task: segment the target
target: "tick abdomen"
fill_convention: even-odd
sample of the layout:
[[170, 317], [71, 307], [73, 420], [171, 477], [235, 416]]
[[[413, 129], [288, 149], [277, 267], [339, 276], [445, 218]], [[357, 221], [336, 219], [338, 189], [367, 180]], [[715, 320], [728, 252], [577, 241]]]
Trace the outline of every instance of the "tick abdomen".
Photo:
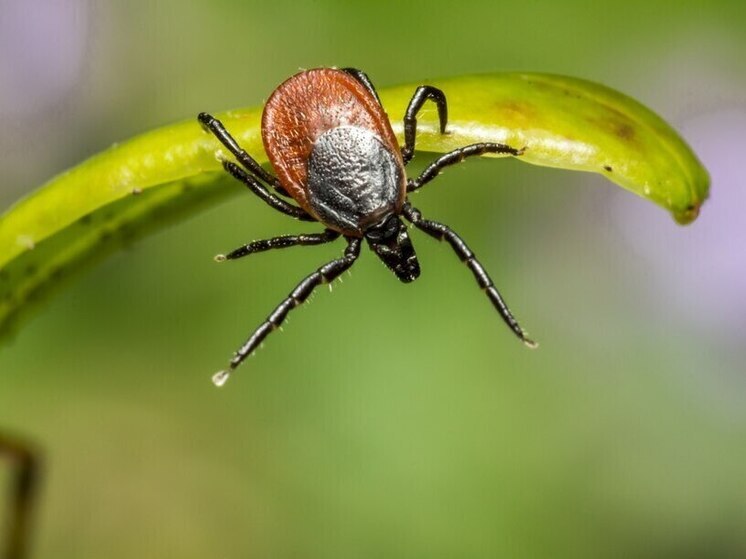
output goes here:
[[368, 129], [352, 126], [340, 126], [327, 131], [315, 141], [307, 165], [309, 202], [314, 212], [320, 220], [332, 228], [361, 236], [367, 227], [396, 211], [403, 177], [403, 170], [396, 159], [376, 135]]

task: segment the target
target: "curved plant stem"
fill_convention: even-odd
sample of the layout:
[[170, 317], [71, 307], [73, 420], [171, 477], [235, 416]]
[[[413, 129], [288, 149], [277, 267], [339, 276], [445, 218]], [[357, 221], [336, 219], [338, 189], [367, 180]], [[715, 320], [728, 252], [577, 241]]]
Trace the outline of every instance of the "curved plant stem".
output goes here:
[[[0, 215], [0, 335], [64, 277], [116, 248], [242, 189], [224, 177], [217, 155], [228, 156], [210, 133], [205, 133], [194, 119], [152, 131], [106, 150], [57, 177]], [[526, 151], [519, 159], [532, 164], [600, 173], [617, 184], [669, 210], [680, 224], [693, 221], [708, 193], [709, 176], [685, 142], [662, 119], [636, 101], [604, 86], [573, 78], [552, 75], [512, 73], [462, 77], [429, 81], [447, 94], [449, 113], [447, 135], [439, 134], [435, 107], [425, 107], [418, 118], [417, 149], [442, 153], [474, 142], [501, 142]], [[261, 107], [217, 114], [241, 145], [260, 162], [266, 162], [259, 131]], [[401, 122], [407, 104], [417, 84], [379, 90], [380, 96], [400, 140], [403, 132]]]

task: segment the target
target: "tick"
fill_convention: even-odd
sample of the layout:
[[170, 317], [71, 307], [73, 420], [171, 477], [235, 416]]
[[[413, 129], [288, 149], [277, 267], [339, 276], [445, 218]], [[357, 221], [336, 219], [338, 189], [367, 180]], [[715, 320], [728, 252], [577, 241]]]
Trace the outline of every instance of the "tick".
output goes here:
[[223, 385], [231, 374], [284, 320], [289, 312], [305, 301], [316, 287], [332, 282], [353, 265], [359, 256], [363, 240], [401, 282], [410, 283], [420, 276], [420, 266], [403, 218], [430, 236], [449, 243], [459, 258], [472, 272], [478, 284], [507, 325], [528, 347], [536, 347], [515, 319], [486, 271], [461, 237], [446, 225], [425, 218], [409, 201], [408, 195], [433, 180], [444, 168], [461, 162], [468, 157], [491, 153], [520, 156], [523, 151], [500, 143], [475, 143], [449, 152], [430, 163], [417, 178], [408, 179], [404, 169], [414, 155], [418, 112], [427, 100], [434, 102], [438, 112], [440, 133], [445, 134], [448, 120], [446, 98], [443, 91], [430, 85], [419, 85], [409, 103], [404, 118], [404, 146], [400, 148], [373, 84], [364, 72], [351, 68], [320, 68], [300, 72], [282, 83], [270, 96], [263, 111], [261, 130], [264, 147], [276, 176], [269, 173], [241, 148], [219, 120], [206, 113], [198, 115], [199, 122], [231, 152], [238, 163], [223, 160], [224, 169], [275, 210], [302, 221], [318, 222], [325, 227], [323, 232], [282, 236], [251, 242], [215, 259], [219, 261], [232, 260], [263, 251], [300, 245], [320, 245], [344, 237], [346, 247], [342, 256], [325, 264], [302, 280], [235, 353], [228, 367], [212, 376], [216, 385]]

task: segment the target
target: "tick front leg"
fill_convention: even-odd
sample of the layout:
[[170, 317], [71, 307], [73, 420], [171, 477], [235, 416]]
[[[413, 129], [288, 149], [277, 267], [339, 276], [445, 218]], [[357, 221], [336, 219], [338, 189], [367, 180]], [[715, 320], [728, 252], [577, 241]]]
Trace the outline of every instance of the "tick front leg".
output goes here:
[[412, 192], [418, 189], [437, 177], [444, 168], [463, 162], [467, 157], [480, 156], [488, 153], [497, 154], [505, 154], [515, 156], [519, 156], [523, 154], [525, 148], [517, 149], [501, 143], [476, 143], [457, 149], [445, 154], [437, 159], [425, 168], [423, 172], [415, 179], [410, 179], [407, 184], [407, 191]]
[[324, 244], [335, 240], [341, 235], [338, 232], [328, 229], [321, 233], [279, 236], [274, 238], [254, 241], [236, 249], [226, 255], [220, 254], [215, 257], [216, 261], [221, 262], [227, 260], [234, 260], [248, 255], [273, 249], [284, 248], [295, 246], [306, 246]]
[[511, 329], [523, 342], [527, 347], [534, 348], [539, 345], [530, 339], [514, 317], [486, 271], [466, 244], [454, 231], [444, 224], [422, 218], [420, 211], [413, 207], [409, 203], [405, 203], [402, 211], [406, 218], [418, 228], [434, 238], [447, 241], [463, 263], [471, 270], [478, 284], [485, 292], [495, 308], [505, 322]]
[[32, 508], [38, 483], [39, 471], [38, 459], [32, 450], [22, 442], [0, 434], [0, 457], [7, 455], [16, 465], [16, 470], [13, 477], [11, 497], [12, 501], [11, 512], [7, 526], [9, 530], [4, 554], [0, 554], [0, 557], [11, 559], [21, 559], [27, 556], [31, 519]]
[[424, 85], [417, 88], [407, 108], [404, 118], [404, 125], [405, 145], [402, 149], [402, 155], [405, 166], [412, 158], [415, 151], [415, 142], [417, 121], [416, 116], [422, 107], [425, 101], [429, 99], [436, 103], [439, 118], [440, 130], [441, 134], [445, 134], [448, 117], [447, 104], [445, 95], [443, 91], [435, 87], [427, 85]]
[[279, 328], [290, 311], [297, 307], [307, 299], [316, 287], [333, 281], [352, 266], [358, 257], [360, 252], [361, 240], [357, 238], [347, 238], [348, 245], [345, 250], [343, 257], [332, 261], [321, 267], [301, 281], [296, 287], [275, 309], [269, 316], [254, 332], [244, 344], [234, 355], [228, 369], [220, 371], [213, 376], [213, 382], [220, 387], [227, 381], [232, 371], [238, 367], [263, 341], [269, 333]]

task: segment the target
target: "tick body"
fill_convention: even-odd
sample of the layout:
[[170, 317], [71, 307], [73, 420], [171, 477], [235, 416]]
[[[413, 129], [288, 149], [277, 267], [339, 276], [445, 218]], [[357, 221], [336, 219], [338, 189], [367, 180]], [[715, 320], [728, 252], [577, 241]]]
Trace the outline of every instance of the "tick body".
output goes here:
[[447, 107], [445, 94], [435, 87], [424, 85], [417, 88], [404, 116], [405, 145], [400, 147], [373, 85], [364, 73], [355, 69], [320, 68], [302, 72], [288, 79], [273, 92], [264, 108], [261, 133], [265, 149], [276, 175], [270, 174], [242, 149], [218, 120], [203, 112], [198, 120], [226, 146], [239, 163], [223, 161], [225, 169], [276, 210], [300, 220], [320, 222], [325, 228], [324, 232], [285, 236], [251, 242], [216, 260], [231, 260], [270, 249], [327, 243], [343, 237], [348, 244], [342, 256], [322, 266], [301, 281], [235, 353], [228, 368], [213, 376], [214, 383], [222, 385], [231, 373], [274, 329], [278, 328], [290, 311], [306, 300], [315, 287], [332, 281], [352, 266], [359, 255], [363, 239], [399, 280], [408, 283], [420, 276], [420, 267], [403, 218], [435, 239], [447, 241], [471, 272], [505, 322], [527, 346], [535, 347], [512, 315], [487, 273], [463, 240], [446, 225], [426, 219], [408, 202], [408, 194], [430, 182], [443, 168], [461, 162], [467, 157], [491, 153], [519, 156], [523, 151], [500, 143], [471, 144], [448, 153], [435, 160], [415, 179], [407, 179], [405, 167], [415, 153], [416, 115], [428, 99], [436, 103], [441, 133], [446, 133]]
[[307, 213], [328, 227], [344, 235], [361, 238], [369, 227], [388, 215], [400, 213], [406, 194], [404, 163], [395, 137], [382, 106], [361, 83], [348, 73], [332, 69], [318, 69], [301, 73], [289, 79], [277, 88], [266, 103], [262, 120], [262, 135], [266, 151], [283, 187]]

